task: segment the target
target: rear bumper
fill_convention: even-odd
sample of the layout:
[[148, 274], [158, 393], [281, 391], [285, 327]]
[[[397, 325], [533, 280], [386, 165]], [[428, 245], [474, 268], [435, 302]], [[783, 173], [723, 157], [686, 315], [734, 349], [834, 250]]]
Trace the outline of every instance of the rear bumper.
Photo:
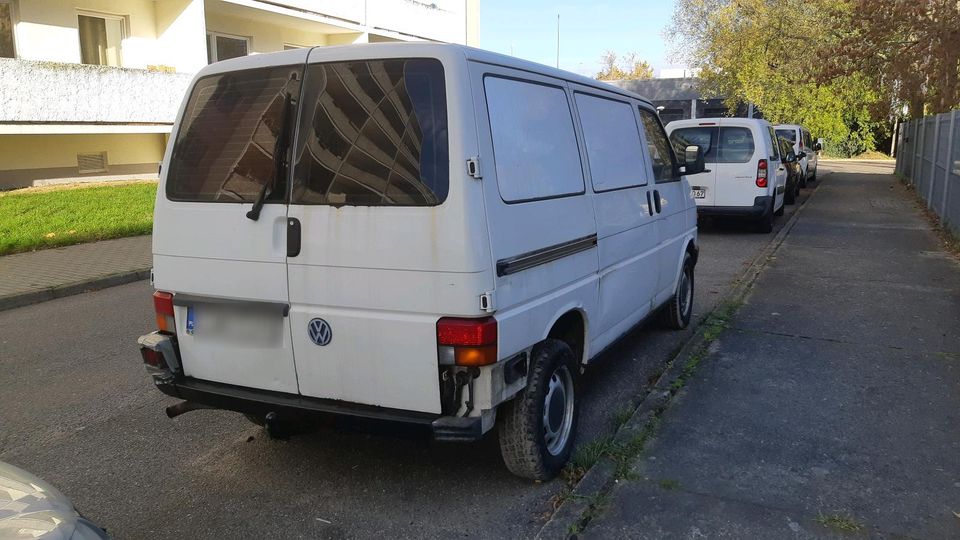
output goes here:
[[[483, 417], [458, 417], [379, 407], [336, 400], [317, 398], [294, 394], [250, 388], [196, 379], [166, 370], [161, 374], [148, 367], [156, 386], [164, 394], [190, 402], [214, 408], [261, 416], [273, 411], [281, 416], [323, 415], [354, 418], [419, 426], [430, 430], [434, 439], [444, 441], [471, 441], [480, 439], [483, 434]], [[176, 357], [176, 368], [179, 372], [179, 355], [174, 338], [153, 333], [140, 338], [141, 348], [164, 349], [168, 367], [171, 363], [170, 352]]]
[[765, 217], [771, 210], [771, 196], [759, 196], [755, 198], [753, 206], [697, 206], [698, 215], [707, 216], [740, 217], [751, 218], [758, 218]]

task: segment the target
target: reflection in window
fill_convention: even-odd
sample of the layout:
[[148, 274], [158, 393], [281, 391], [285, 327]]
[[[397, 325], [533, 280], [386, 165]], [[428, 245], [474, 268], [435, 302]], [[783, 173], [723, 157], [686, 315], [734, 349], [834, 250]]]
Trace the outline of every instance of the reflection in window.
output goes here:
[[449, 162], [445, 88], [442, 65], [434, 59], [392, 59], [322, 64], [308, 67], [299, 147], [297, 153], [293, 202], [304, 204], [387, 206], [426, 206], [440, 204], [446, 198], [449, 186]]
[[[274, 152], [283, 121], [284, 106], [288, 93], [295, 99], [299, 84], [300, 74], [298, 68], [278, 67], [274, 68], [241, 71], [206, 77], [198, 82], [188, 101], [175, 143], [167, 185], [167, 196], [179, 200], [252, 202], [257, 196], [262, 186], [275, 181], [268, 200], [285, 200], [285, 177], [276, 177]], [[292, 130], [292, 120], [287, 129]]]

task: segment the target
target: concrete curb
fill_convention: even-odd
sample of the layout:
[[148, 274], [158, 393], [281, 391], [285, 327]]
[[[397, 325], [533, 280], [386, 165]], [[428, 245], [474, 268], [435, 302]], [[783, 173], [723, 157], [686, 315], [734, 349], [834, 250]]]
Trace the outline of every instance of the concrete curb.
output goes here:
[[[816, 188], [779, 231], [734, 281], [732, 285], [718, 301], [715, 308], [704, 315], [694, 333], [673, 358], [629, 419], [614, 433], [613, 444], [626, 444], [640, 434], [648, 430], [656, 418], [667, 408], [678, 391], [672, 387], [682, 375], [688, 361], [696, 355], [706, 351], [710, 342], [705, 335], [710, 326], [706, 323], [722, 306], [737, 302], [744, 298], [768, 262], [783, 242], [798, 220], [803, 210], [816, 194], [825, 177], [832, 173], [832, 170], [817, 179]], [[590, 468], [549, 520], [536, 535], [537, 539], [568, 538], [587, 525], [590, 517], [586, 515], [592, 505], [600, 501], [613, 487], [616, 482], [616, 464], [610, 456], [604, 456]]]
[[107, 288], [125, 284], [149, 278], [151, 270], [147, 268], [113, 274], [49, 288], [0, 297], [0, 311], [12, 309], [59, 298]]

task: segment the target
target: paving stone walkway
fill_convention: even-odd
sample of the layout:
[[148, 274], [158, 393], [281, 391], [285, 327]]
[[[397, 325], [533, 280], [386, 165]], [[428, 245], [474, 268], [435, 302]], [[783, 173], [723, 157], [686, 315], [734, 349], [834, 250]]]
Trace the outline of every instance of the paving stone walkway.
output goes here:
[[151, 236], [147, 235], [91, 243], [10, 255], [0, 257], [0, 310], [7, 309], [77, 293], [147, 278], [152, 265]]

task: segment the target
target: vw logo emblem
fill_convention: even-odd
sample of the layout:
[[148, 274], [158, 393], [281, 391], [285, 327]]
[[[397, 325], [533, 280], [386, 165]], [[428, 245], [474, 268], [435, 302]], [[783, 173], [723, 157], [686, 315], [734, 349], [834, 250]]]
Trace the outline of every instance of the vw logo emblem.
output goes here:
[[320, 346], [326, 346], [332, 341], [332, 330], [329, 324], [324, 320], [320, 318], [313, 318], [308, 324], [308, 334], [312, 342]]

